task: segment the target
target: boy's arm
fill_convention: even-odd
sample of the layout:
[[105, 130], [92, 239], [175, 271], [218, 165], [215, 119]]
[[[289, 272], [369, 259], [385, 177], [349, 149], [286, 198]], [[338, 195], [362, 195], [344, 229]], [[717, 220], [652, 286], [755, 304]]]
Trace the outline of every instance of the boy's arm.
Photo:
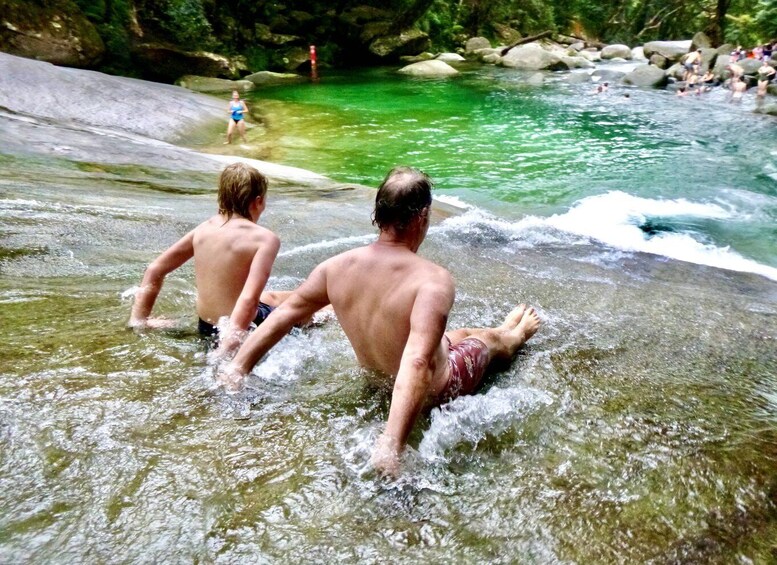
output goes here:
[[447, 284], [429, 285], [419, 291], [410, 317], [410, 333], [401, 358], [399, 370], [395, 380], [387, 423], [383, 433], [378, 439], [372, 458], [372, 463], [381, 474], [392, 476], [398, 475], [400, 455], [403, 451], [418, 415], [427, 401], [439, 363], [441, 362], [440, 347], [447, 323], [448, 315], [453, 304], [455, 292], [452, 280]]
[[278, 307], [268, 317], [248, 338], [240, 348], [232, 363], [219, 373], [218, 379], [230, 389], [239, 389], [243, 379], [269, 350], [288, 333], [293, 326], [306, 320], [318, 310], [329, 304], [327, 292], [326, 267], [327, 261], [315, 268], [307, 280]]
[[140, 288], [136, 293], [129, 323], [133, 327], [140, 327], [159, 324], [153, 323], [149, 324], [149, 316], [163, 284], [165, 276], [182, 265], [194, 255], [193, 243], [194, 235], [194, 229], [164, 252], [147, 267]]
[[245, 331], [256, 316], [256, 310], [259, 303], [260, 296], [268, 280], [280, 246], [280, 239], [274, 234], [261, 243], [252, 261], [249, 273], [243, 288], [230, 316], [230, 324], [229, 329], [220, 341], [220, 345], [217, 355], [221, 356], [233, 350], [239, 346], [239, 337], [241, 332]]

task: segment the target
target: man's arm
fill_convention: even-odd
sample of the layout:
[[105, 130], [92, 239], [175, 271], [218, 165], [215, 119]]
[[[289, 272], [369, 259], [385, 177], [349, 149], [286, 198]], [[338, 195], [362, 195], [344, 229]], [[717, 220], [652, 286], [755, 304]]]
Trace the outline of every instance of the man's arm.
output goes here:
[[455, 293], [453, 282], [448, 274], [447, 280], [440, 283], [427, 285], [419, 291], [412, 310], [410, 322], [410, 333], [404, 349], [394, 386], [387, 424], [384, 432], [379, 438], [372, 458], [373, 464], [381, 473], [394, 476], [398, 473], [399, 459], [418, 415], [427, 401], [439, 363], [443, 361], [440, 353], [441, 343], [447, 324], [448, 315], [453, 304]]
[[133, 327], [142, 327], [147, 326], [151, 327], [166, 325], [157, 319], [148, 319], [167, 274], [180, 267], [194, 255], [193, 241], [194, 237], [194, 229], [164, 252], [147, 267], [140, 288], [136, 293], [129, 323]]
[[219, 373], [218, 379], [230, 389], [239, 389], [243, 379], [272, 347], [285, 336], [294, 325], [305, 321], [317, 311], [329, 303], [327, 292], [326, 269], [327, 261], [315, 268], [307, 280], [278, 307], [268, 317], [246, 340], [231, 363]]
[[268, 280], [280, 246], [280, 239], [273, 234], [262, 242], [254, 257], [244, 286], [230, 316], [230, 324], [229, 329], [222, 338], [216, 356], [222, 356], [238, 347], [241, 333], [245, 331], [256, 315], [256, 309], [259, 303], [260, 296]]

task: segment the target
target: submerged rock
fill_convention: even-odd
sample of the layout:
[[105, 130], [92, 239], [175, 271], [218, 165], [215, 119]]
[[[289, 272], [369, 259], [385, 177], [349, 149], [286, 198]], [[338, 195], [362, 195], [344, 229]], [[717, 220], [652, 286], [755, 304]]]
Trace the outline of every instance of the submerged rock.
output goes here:
[[660, 87], [666, 85], [667, 79], [665, 72], [661, 69], [653, 65], [644, 65], [636, 68], [625, 76], [622, 81], [625, 84], [643, 87]]

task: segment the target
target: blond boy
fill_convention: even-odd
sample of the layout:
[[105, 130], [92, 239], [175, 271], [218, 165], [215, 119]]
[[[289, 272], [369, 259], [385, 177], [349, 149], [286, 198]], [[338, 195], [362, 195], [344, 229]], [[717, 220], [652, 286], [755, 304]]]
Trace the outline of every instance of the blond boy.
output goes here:
[[205, 335], [218, 335], [216, 325], [223, 316], [230, 316], [229, 334], [223, 337], [221, 346], [230, 349], [238, 345], [240, 332], [246, 331], [252, 321], [258, 325], [286, 297], [286, 293], [263, 293], [280, 245], [279, 239], [272, 231], [256, 224], [266, 207], [267, 180], [257, 169], [243, 163], [235, 163], [226, 167], [219, 177], [218, 213], [199, 225], [164, 252], [147, 267], [140, 288], [136, 294], [129, 322], [130, 326], [155, 328], [172, 326], [171, 320], [149, 317], [166, 276], [193, 257], [194, 261], [197, 293], [196, 309], [199, 317], [199, 331]]

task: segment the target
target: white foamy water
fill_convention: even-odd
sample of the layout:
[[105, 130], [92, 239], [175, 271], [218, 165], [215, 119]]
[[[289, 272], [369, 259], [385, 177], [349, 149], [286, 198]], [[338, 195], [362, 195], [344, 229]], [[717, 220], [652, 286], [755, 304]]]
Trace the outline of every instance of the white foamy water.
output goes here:
[[484, 394], [460, 397], [432, 411], [432, 421], [419, 446], [419, 453], [426, 459], [440, 459], [449, 450], [463, 442], [475, 444], [488, 435], [498, 435], [513, 426], [518, 425], [532, 414], [553, 403], [553, 397], [545, 391], [528, 388], [493, 388]]
[[663, 231], [649, 229], [651, 221], [677, 220], [684, 225], [706, 220], [719, 221], [732, 221], [747, 217], [750, 212], [739, 212], [732, 204], [698, 203], [683, 199], [662, 200], [639, 197], [619, 191], [612, 191], [604, 194], [587, 197], [577, 202], [569, 211], [544, 218], [529, 215], [517, 222], [502, 220], [475, 208], [458, 217], [446, 220], [441, 229], [462, 229], [477, 224], [499, 231], [511, 239], [527, 241], [534, 245], [560, 241], [556, 230], [602, 243], [622, 251], [648, 253], [682, 261], [724, 269], [754, 273], [777, 281], [777, 269], [745, 257], [729, 247], [701, 241], [701, 236], [690, 229], [685, 230]]

